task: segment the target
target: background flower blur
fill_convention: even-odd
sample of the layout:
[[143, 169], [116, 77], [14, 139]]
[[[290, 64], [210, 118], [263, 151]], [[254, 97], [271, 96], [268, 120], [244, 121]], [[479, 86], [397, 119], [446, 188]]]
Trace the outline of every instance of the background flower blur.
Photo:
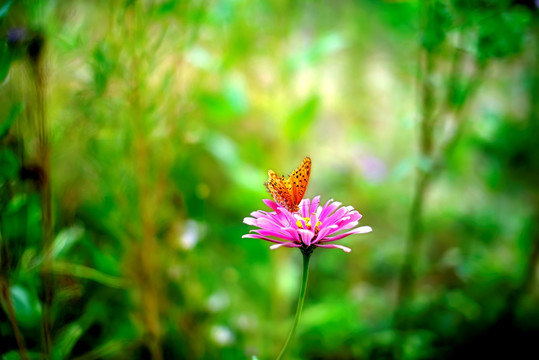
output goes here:
[[353, 252], [319, 251], [312, 259], [307, 297], [296, 344], [287, 355], [289, 359], [461, 359], [480, 349], [484, 358], [518, 358], [517, 352], [532, 349], [539, 332], [539, 291], [536, 274], [539, 257], [539, 152], [537, 142], [539, 119], [539, 12], [535, 0], [366, 0], [362, 1], [128, 0], [102, 1], [0, 0], [0, 353], [3, 359], [31, 358], [76, 359], [218, 359], [273, 358], [292, 324], [301, 272], [300, 251], [269, 251], [267, 242], [241, 237], [251, 229], [241, 221], [252, 211], [263, 207], [267, 169], [286, 175], [307, 155], [314, 161], [307, 197], [334, 198], [357, 209], [374, 232], [346, 240]]

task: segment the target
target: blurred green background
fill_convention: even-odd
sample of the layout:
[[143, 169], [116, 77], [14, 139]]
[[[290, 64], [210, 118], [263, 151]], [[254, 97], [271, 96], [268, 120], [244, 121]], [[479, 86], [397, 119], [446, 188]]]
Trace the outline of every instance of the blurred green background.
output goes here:
[[274, 359], [293, 322], [301, 269], [301, 252], [289, 249], [270, 251], [268, 242], [240, 238], [251, 229], [241, 221], [252, 211], [264, 208], [266, 170], [288, 174], [308, 155], [314, 160], [307, 196], [340, 201], [364, 214], [361, 224], [372, 226], [374, 232], [341, 241], [354, 251], [318, 250], [313, 257], [303, 317], [288, 359], [463, 359], [480, 350], [484, 358], [518, 358], [518, 353], [532, 349], [539, 332], [539, 292], [535, 275], [539, 256], [539, 14], [536, 2], [495, 0], [357, 1], [208, 0], [190, 1], [62, 1], [0, 0], [0, 353], [3, 359]]

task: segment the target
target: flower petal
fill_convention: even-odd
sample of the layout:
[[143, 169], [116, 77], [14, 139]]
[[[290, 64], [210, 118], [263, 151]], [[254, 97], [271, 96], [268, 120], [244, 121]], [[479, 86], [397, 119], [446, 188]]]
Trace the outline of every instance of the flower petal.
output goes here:
[[357, 234], [367, 233], [372, 231], [372, 228], [369, 226], [363, 226], [349, 231], [335, 236], [333, 237], [324, 237], [326, 238], [320, 240], [320, 242], [327, 242], [339, 240], [350, 235]]
[[286, 243], [285, 241], [281, 241], [270, 238], [256, 234], [246, 234], [241, 237], [243, 238], [251, 238], [260, 239], [276, 243]]
[[309, 217], [310, 203], [310, 199], [306, 198], [307, 199], [303, 199], [300, 204], [300, 210], [302, 217]]
[[317, 231], [315, 230], [318, 223], [318, 218], [316, 214], [317, 213], [311, 213], [310, 218], [311, 228], [313, 231]]
[[314, 197], [311, 204], [310, 213], [316, 213], [319, 205], [320, 203], [320, 195]]
[[340, 230], [345, 230], [353, 228], [358, 225], [358, 221], [353, 221], [351, 222], [347, 222], [344, 224], [339, 226]]
[[268, 199], [263, 199], [263, 202], [274, 211], [276, 211], [278, 207], [278, 204], [272, 200]]
[[312, 246], [327, 248], [337, 248], [347, 252], [352, 251], [348, 247], [329, 243], [351, 235], [371, 232], [372, 228], [368, 226], [356, 227], [362, 215], [351, 206], [342, 206], [342, 204], [331, 199], [326, 202], [324, 206], [320, 206], [320, 196], [316, 196], [312, 200], [307, 198], [300, 203], [298, 212], [293, 213], [272, 200], [265, 199], [264, 203], [273, 211], [269, 212], [261, 210], [252, 212], [250, 217], [244, 217], [243, 222], [248, 225], [257, 227], [241, 237], [260, 239], [274, 243], [270, 248]]
[[310, 247], [312, 239], [314, 236], [315, 235], [313, 231], [305, 229], [299, 229], [298, 231], [301, 235], [302, 242], [306, 245]]
[[341, 245], [333, 244], [328, 244], [324, 245], [319, 244], [315, 245], [322, 248], [337, 248], [342, 250], [348, 253], [351, 252], [351, 249], [347, 247]]
[[282, 243], [280, 244], [275, 244], [270, 246], [271, 251], [272, 250], [276, 249], [280, 247], [299, 247], [302, 245], [290, 243]]
[[294, 241], [301, 241], [298, 234], [297, 229], [289, 227], [281, 227], [279, 228], [263, 228], [249, 231], [251, 232], [255, 232], [261, 235], [266, 236], [274, 236], [276, 237]]
[[292, 241], [296, 240], [295, 238], [288, 233], [282, 232], [284, 231], [266, 230], [262, 229], [260, 230], [251, 230], [251, 232], [253, 232], [259, 235], [264, 236], [271, 236], [288, 241]]
[[329, 226], [328, 226], [320, 228], [319, 232], [317, 235], [317, 239], [313, 242], [316, 243], [320, 241], [320, 240], [325, 238], [327, 236], [325, 235], [331, 234], [338, 230], [338, 226], [336, 225], [331, 225]]
[[327, 202], [325, 206], [324, 206], [319, 218], [320, 221], [325, 221], [326, 217], [335, 211], [341, 204], [340, 202], [334, 202], [330, 204], [329, 205], [330, 201], [334, 201], [333, 200], [332, 198], [331, 200]]
[[354, 210], [350, 214], [352, 221], [359, 221], [362, 217], [362, 216], [359, 212]]
[[339, 209], [329, 216], [324, 220], [323, 220], [325, 224], [330, 225], [332, 225], [336, 223], [343, 217], [347, 214], [347, 210], [344, 208], [339, 208]]

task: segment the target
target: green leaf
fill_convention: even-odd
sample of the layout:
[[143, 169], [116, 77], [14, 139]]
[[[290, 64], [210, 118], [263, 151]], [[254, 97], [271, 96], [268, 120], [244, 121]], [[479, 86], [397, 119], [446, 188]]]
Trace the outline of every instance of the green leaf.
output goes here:
[[237, 120], [237, 117], [246, 113], [249, 108], [249, 101], [246, 92], [242, 83], [238, 81], [229, 81], [219, 93], [202, 93], [199, 98], [200, 102], [209, 115], [209, 119], [217, 123], [229, 122]]
[[27, 288], [16, 285], [10, 288], [11, 297], [17, 320], [22, 327], [30, 328], [39, 325], [41, 318], [41, 305], [36, 294], [31, 293]]
[[527, 28], [531, 20], [529, 12], [516, 9], [517, 10], [503, 12], [487, 18], [480, 24], [477, 47], [479, 60], [485, 61], [491, 58], [502, 58], [510, 56], [521, 51], [523, 47]]
[[67, 355], [69, 355], [72, 349], [83, 334], [85, 329], [77, 322], [73, 322], [63, 329], [63, 330], [58, 337], [60, 338], [55, 342], [55, 346], [53, 352], [55, 358], [66, 358]]
[[237, 144], [229, 138], [217, 132], [208, 132], [204, 140], [208, 150], [224, 167], [227, 173], [236, 184], [246, 189], [253, 191], [257, 191], [261, 182], [260, 171], [243, 163], [240, 158]]
[[422, 46], [429, 52], [435, 51], [444, 41], [446, 37], [446, 34], [452, 23], [451, 15], [443, 2], [439, 1], [435, 1], [432, 5], [429, 6], [428, 11], [427, 22], [423, 30], [421, 41]]
[[92, 54], [92, 67], [94, 80], [95, 90], [98, 95], [100, 95], [104, 93], [107, 87], [110, 78], [115, 66], [114, 62], [112, 61], [108, 44], [105, 42], [99, 42], [96, 46]]
[[462, 82], [456, 82], [450, 86], [449, 89], [449, 100], [451, 104], [452, 105], [456, 108], [461, 108], [465, 101], [466, 101], [468, 93], [467, 88]]
[[53, 244], [53, 256], [55, 260], [62, 256], [65, 256], [75, 243], [79, 241], [82, 237], [84, 233], [84, 229], [79, 226], [75, 226], [62, 230], [56, 237]]
[[107, 358], [115, 354], [125, 352], [126, 347], [128, 346], [128, 342], [123, 340], [118, 340], [114, 339], [106, 342], [105, 344], [96, 347], [82, 356], [74, 359], [92, 359]]
[[160, 15], [168, 15], [174, 12], [178, 6], [178, 2], [174, 0], [171, 0], [163, 2], [157, 7], [157, 14]]
[[14, 153], [8, 149], [0, 151], [0, 181], [13, 178], [17, 175], [19, 166], [17, 159]]
[[95, 322], [96, 318], [102, 314], [96, 306], [91, 306], [96, 303], [91, 303], [92, 305], [88, 306], [82, 316], [62, 329], [56, 337], [55, 343], [53, 351], [53, 359], [69, 358], [72, 350], [79, 340], [86, 332], [91, 325]]
[[0, 20], [2, 20], [6, 17], [13, 2], [13, 0], [10, 0], [6, 2], [0, 8]]
[[20, 103], [13, 104], [11, 108], [9, 114], [5, 120], [1, 123], [0, 124], [0, 140], [4, 138], [8, 134], [9, 130], [14, 122], [22, 112], [23, 108], [22, 103], [18, 102]]
[[315, 119], [318, 111], [320, 101], [317, 95], [312, 96], [300, 106], [294, 110], [288, 119], [285, 125], [285, 133], [289, 139], [296, 139], [302, 136], [309, 127], [311, 126]]
[[2, 235], [6, 241], [10, 244], [12, 251], [17, 248], [21, 248], [39, 243], [41, 240], [41, 214], [40, 199], [38, 195], [34, 193], [29, 195], [25, 194], [17, 194], [11, 198], [2, 214], [1, 221], [2, 231]]
[[[16, 350], [13, 350], [7, 353], [3, 354], [2, 355], [2, 360], [20, 360], [21, 358], [20, 352]], [[26, 352], [26, 356], [27, 355], [29, 360], [39, 360], [43, 358], [43, 356], [41, 353], [31, 352]]]
[[241, 83], [237, 82], [229, 82], [225, 87], [223, 91], [224, 98], [226, 99], [228, 105], [233, 112], [237, 115], [245, 113], [248, 109], [249, 105], [245, 90]]
[[310, 46], [293, 54], [288, 60], [287, 64], [288, 70], [294, 72], [302, 68], [315, 65], [331, 55], [345, 48], [346, 44], [342, 36], [336, 33], [331, 33], [320, 37]]
[[5, 42], [0, 42], [0, 83], [2, 83], [6, 78], [9, 72], [9, 70], [11, 63], [11, 59], [9, 51], [7, 46]]
[[123, 288], [127, 286], [126, 280], [116, 277], [105, 274], [95, 269], [86, 266], [75, 264], [55, 262], [53, 265], [53, 272], [57, 274], [68, 275], [80, 278], [91, 280], [113, 288]]
[[24, 236], [26, 229], [26, 222], [25, 220], [28, 207], [28, 200], [25, 196], [17, 195], [11, 198], [10, 198], [5, 210], [3, 211], [1, 219], [2, 221], [3, 231], [2, 235], [6, 238], [20, 237]]

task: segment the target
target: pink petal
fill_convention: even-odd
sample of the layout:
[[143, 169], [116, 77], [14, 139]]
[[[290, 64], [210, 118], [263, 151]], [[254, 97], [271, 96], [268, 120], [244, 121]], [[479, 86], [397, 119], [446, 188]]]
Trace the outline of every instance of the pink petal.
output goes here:
[[310, 215], [311, 227], [314, 231], [314, 227], [315, 229], [317, 222], [318, 224], [318, 218], [316, 214], [317, 213], [311, 213]]
[[339, 225], [338, 222], [346, 215], [346, 211], [344, 208], [340, 208], [334, 213], [326, 218], [324, 222], [325, 225], [332, 225], [334, 224]]
[[[274, 212], [268, 212], [260, 210], [251, 213], [251, 217], [244, 217], [243, 222], [248, 225], [258, 227], [258, 229], [251, 230], [249, 234], [241, 236], [244, 238], [252, 238], [265, 240], [274, 243], [270, 248], [275, 249], [282, 247], [297, 247], [314, 245], [325, 248], [337, 248], [350, 253], [350, 248], [336, 244], [327, 244], [354, 234], [366, 233], [372, 231], [372, 227], [366, 226], [355, 228], [362, 216], [351, 206], [341, 206], [341, 202], [336, 202], [332, 199], [328, 200], [324, 206], [320, 206], [320, 196], [316, 196], [312, 200], [307, 198], [302, 200], [299, 213], [292, 213], [272, 200], [266, 199], [262, 201]], [[306, 226], [307, 222], [311, 222], [311, 230]], [[315, 237], [316, 226], [319, 222], [318, 231]]]
[[276, 211], [278, 207], [278, 204], [272, 200], [270, 199], [263, 199], [264, 204], [265, 204], [269, 207], [274, 211]]
[[310, 207], [310, 199], [306, 198], [301, 201], [300, 209], [302, 217], [307, 217], [310, 215], [308, 215]]
[[279, 228], [289, 224], [288, 223], [285, 218], [266, 217], [258, 219], [257, 224], [256, 226], [261, 227], [277, 227]]
[[243, 238], [250, 238], [261, 239], [272, 242], [277, 243], [286, 243], [283, 241], [279, 241], [274, 239], [259, 235], [255, 234], [246, 234], [241, 237]]
[[339, 230], [345, 230], [353, 228], [358, 225], [358, 221], [351, 221], [353, 222], [348, 222], [343, 225], [339, 226]]
[[287, 210], [283, 208], [281, 208], [282, 210], [283, 211], [279, 214], [281, 222], [293, 227], [295, 226], [297, 220], [295, 216], [293, 216], [298, 214], [293, 214], [291, 213]]
[[320, 229], [316, 240], [313, 242], [316, 243], [320, 241], [320, 239], [324, 239], [326, 236], [327, 235], [336, 231], [337, 231], [338, 227], [337, 225], [333, 225], [325, 227], [324, 227]]
[[[296, 229], [289, 227], [276, 227], [272, 228], [263, 228], [249, 231], [251, 232], [255, 232], [261, 235], [268, 236], [274, 236], [285, 239], [289, 239], [295, 241], [300, 241], [299, 236]], [[262, 233], [265, 232], [271, 232], [274, 234], [266, 233]]]
[[310, 213], [316, 213], [317, 211], [317, 209], [320, 203], [320, 197], [319, 195], [315, 197], [314, 197], [311, 204]]
[[327, 217], [337, 209], [341, 204], [340, 202], [334, 202], [329, 205], [330, 206], [325, 206], [322, 211], [322, 212], [319, 217], [320, 221], [325, 221]]
[[291, 238], [295, 241], [299, 242], [300, 240], [297, 230], [293, 228], [289, 227], [288, 227], [283, 230], [287, 231]]
[[362, 215], [358, 212], [354, 210], [355, 211], [352, 211], [350, 215], [351, 215], [351, 219], [354, 221], [359, 221], [362, 217]]
[[348, 253], [351, 252], [351, 249], [347, 247], [341, 245], [333, 244], [321, 245], [317, 244], [316, 246], [323, 248], [337, 248], [342, 250]]
[[299, 229], [298, 231], [301, 235], [302, 241], [305, 245], [309, 246], [311, 245], [311, 241], [314, 236], [314, 232], [310, 230], [303, 229]]
[[367, 233], [372, 231], [372, 228], [369, 226], [364, 226], [357, 228], [341, 234], [337, 235], [333, 237], [326, 237], [320, 240], [320, 242], [327, 242], [339, 240], [350, 235], [357, 234]]
[[280, 247], [299, 247], [302, 245], [291, 243], [283, 243], [279, 244], [275, 244], [270, 246], [271, 251], [272, 250], [276, 249]]
[[290, 236], [290, 234], [282, 232], [283, 231], [268, 230], [262, 229], [260, 230], [250, 230], [253, 232], [259, 235], [266, 236], [272, 236], [281, 239], [291, 241], [295, 240], [295, 238]]

